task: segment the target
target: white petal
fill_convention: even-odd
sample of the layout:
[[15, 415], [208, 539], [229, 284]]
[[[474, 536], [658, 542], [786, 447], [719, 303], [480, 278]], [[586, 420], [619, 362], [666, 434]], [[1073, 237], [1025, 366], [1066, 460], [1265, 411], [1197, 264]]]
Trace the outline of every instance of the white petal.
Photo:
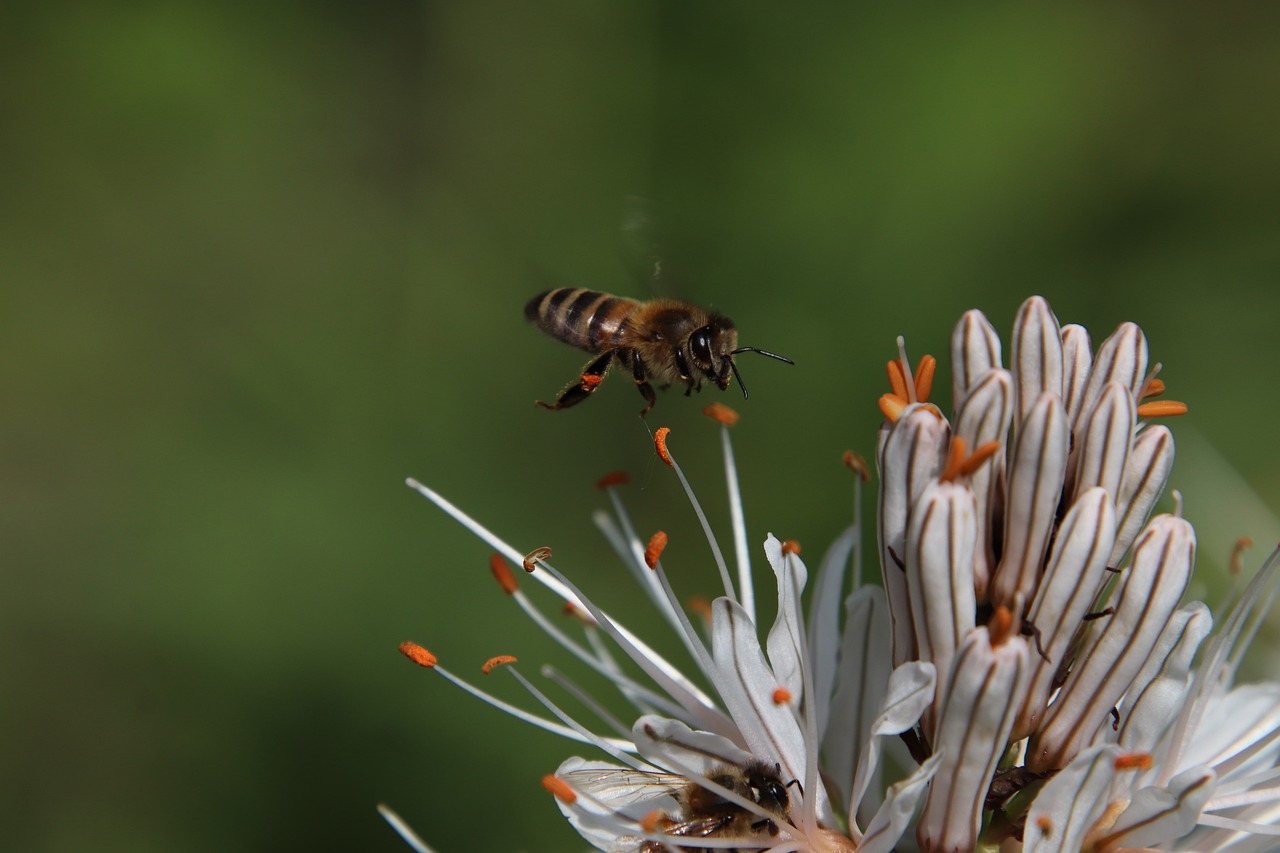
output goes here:
[[1092, 365], [1092, 350], [1089, 333], [1082, 325], [1069, 324], [1062, 327], [1061, 334], [1064, 369], [1063, 398], [1069, 421], [1074, 423], [1080, 410]]
[[849, 813], [855, 816], [878, 770], [882, 739], [896, 736], [912, 728], [934, 699], [937, 681], [935, 668], [927, 662], [909, 662], [895, 669], [890, 677], [883, 701], [860, 754], [853, 785]]
[[[1135, 323], [1127, 322], [1122, 324], [1100, 345], [1078, 415], [1081, 419], [1091, 411], [1106, 384], [1111, 381], [1119, 382], [1130, 391], [1131, 396], [1137, 398], [1146, 379], [1148, 356], [1147, 341], [1141, 329]], [[1076, 420], [1076, 432], [1078, 436], [1081, 420]]]
[[1190, 667], [1200, 644], [1212, 628], [1212, 615], [1202, 602], [1193, 602], [1174, 614], [1143, 669], [1125, 699], [1122, 717], [1124, 721], [1118, 736], [1118, 743], [1130, 751], [1153, 752], [1185, 701], [1190, 680]]
[[1109, 496], [1103, 488], [1094, 488], [1084, 493], [1070, 508], [1059, 527], [1044, 578], [1028, 613], [1027, 620], [1039, 633], [1039, 651], [1031, 658], [1032, 674], [1029, 689], [1015, 729], [1018, 736], [1025, 736], [1036, 728], [1053, 689], [1055, 677], [1066, 657], [1082, 620], [1094, 598], [1094, 591], [1104, 580], [1107, 559], [1115, 536], [1115, 519]]
[[894, 784], [889, 788], [884, 802], [870, 823], [857, 849], [859, 853], [892, 853], [909, 824], [918, 802], [927, 789], [927, 785], [936, 773], [940, 762], [940, 756], [934, 755], [924, 762], [906, 779]]
[[1116, 773], [1114, 763], [1121, 750], [1113, 745], [1104, 745], [1086, 750], [1045, 784], [1030, 807], [1025, 826], [1024, 853], [1054, 853], [1058, 851], [1083, 849], [1086, 834], [1103, 814]]
[[1013, 327], [1011, 364], [1015, 379], [1015, 408], [1018, 424], [1025, 420], [1042, 393], [1050, 393], [1061, 399], [1063, 395], [1063, 355], [1059, 324], [1044, 297], [1035, 296], [1026, 300], [1018, 310]]
[[888, 604], [881, 586], [866, 586], [852, 593], [847, 601], [844, 633], [840, 644], [839, 673], [832, 701], [830, 719], [823, 741], [824, 769], [842, 800], [847, 802], [851, 792], [856, 761], [869, 737], [872, 723], [880, 708], [890, 676]]
[[[809, 656], [813, 685], [811, 689], [816, 712], [819, 736], [823, 738], [830, 720], [831, 708], [839, 670], [840, 631], [839, 616], [844, 577], [849, 568], [850, 555], [860, 543], [860, 525], [849, 526], [824, 554], [811, 596], [809, 620]], [[888, 638], [886, 621], [884, 639]], [[882, 615], [887, 617], [887, 610], [882, 610]], [[884, 652], [887, 660], [887, 644]]]
[[1001, 368], [1001, 341], [993, 326], [979, 310], [970, 310], [964, 314], [953, 331], [950, 348], [953, 368], [953, 404], [959, 409], [972, 387], [993, 368]]
[[1096, 486], [1104, 487], [1113, 497], [1119, 494], [1131, 448], [1136, 420], [1136, 407], [1134, 400], [1125, 387], [1114, 381], [1105, 386], [1097, 402], [1077, 433], [1079, 450], [1075, 478], [1075, 494]]
[[633, 726], [632, 735], [638, 751], [643, 757], [658, 767], [691, 771], [705, 775], [711, 768], [725, 764], [745, 765], [753, 756], [729, 740], [714, 733], [692, 729], [680, 721], [654, 715], [646, 715], [639, 718]]
[[1193, 768], [1173, 778], [1167, 788], [1150, 787], [1139, 790], [1134, 796], [1129, 806], [1120, 816], [1107, 835], [1107, 839], [1122, 847], [1146, 847], [1177, 839], [1193, 831], [1199, 816], [1215, 787], [1216, 775], [1209, 768]]
[[1061, 767], [1090, 742], [1141, 669], [1185, 591], [1194, 560], [1195, 535], [1191, 525], [1181, 518], [1165, 514], [1154, 519], [1136, 544], [1132, 564], [1125, 573], [1113, 614], [1092, 623], [1082, 654], [1047, 713], [1042, 730], [1029, 742], [1027, 764], [1037, 771]]
[[954, 428], [955, 437], [963, 439], [967, 448], [974, 450], [991, 441], [1000, 441], [1003, 447], [988, 463], [981, 466], [969, 477], [970, 488], [974, 492], [977, 516], [979, 520], [979, 544], [974, 556], [974, 580], [975, 594], [984, 601], [995, 564], [995, 548], [992, 509], [1003, 489], [1003, 476], [1005, 457], [1003, 446], [1007, 439], [1013, 411], [1013, 379], [1009, 371], [997, 369], [989, 372], [972, 390], [958, 411]]
[[777, 680], [776, 686], [784, 687], [798, 701], [804, 694], [802, 668], [806, 647], [801, 595], [807, 580], [807, 570], [798, 555], [783, 555], [781, 542], [769, 533], [764, 548], [768, 560], [775, 574], [777, 585], [778, 608], [775, 621], [767, 637], [768, 659]]
[[1020, 429], [1010, 460], [1005, 517], [1005, 550], [993, 579], [991, 597], [993, 602], [1013, 608], [1019, 593], [1028, 598], [1034, 596], [1042, 560], [1048, 543], [1062, 490], [1068, 450], [1068, 427], [1060, 398], [1046, 392], [1038, 400]]
[[1108, 565], [1118, 566], [1146, 521], [1153, 506], [1163, 492], [1174, 462], [1175, 448], [1171, 431], [1162, 424], [1143, 428], [1134, 441], [1121, 486], [1116, 498], [1119, 533]]

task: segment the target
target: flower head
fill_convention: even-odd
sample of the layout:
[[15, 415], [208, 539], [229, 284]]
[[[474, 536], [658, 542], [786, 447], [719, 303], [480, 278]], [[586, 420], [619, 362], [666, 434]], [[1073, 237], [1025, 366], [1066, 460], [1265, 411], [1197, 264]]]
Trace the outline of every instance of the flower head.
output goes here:
[[[1143, 402], [1164, 388], [1148, 368], [1146, 339], [1136, 325], [1124, 324], [1093, 353], [1084, 328], [1060, 325], [1043, 299], [1032, 298], [1017, 313], [1009, 368], [991, 324], [977, 311], [964, 315], [951, 341], [953, 419], [929, 402], [936, 362], [926, 356], [913, 372], [904, 354], [889, 364], [892, 392], [881, 399], [877, 535], [883, 586], [858, 586], [861, 527], [847, 527], [824, 556], [812, 585], [798, 545], [767, 536], [764, 553], [777, 585], [777, 616], [761, 626], [752, 591], [750, 555], [729, 432], [736, 419], [717, 409], [730, 498], [736, 572], [729, 566], [670, 445], [670, 430], [657, 430], [655, 450], [678, 476], [702, 524], [724, 588], [701, 627], [688, 617], [665, 570], [666, 533], [642, 539], [629, 521], [614, 474], [600, 481], [614, 511], [596, 522], [685, 648], [690, 664], [681, 668], [663, 658], [550, 563], [550, 548], [518, 551], [426, 486], [409, 483], [495, 549], [493, 569], [505, 593], [564, 648], [613, 685], [633, 708], [634, 723], [617, 717], [585, 690], [549, 668], [551, 679], [595, 711], [595, 723], [574, 718], [523, 676], [509, 655], [488, 661], [517, 679], [547, 711], [540, 715], [500, 702], [441, 666], [433, 655], [410, 643], [405, 655], [492, 704], [605, 755], [569, 758], [543, 783], [575, 829], [597, 849], [622, 853], [723, 849], [774, 851], [890, 851], [912, 839], [924, 851], [964, 851], [984, 845], [1043, 850], [1148, 847], [1194, 837], [1196, 850], [1241, 849], [1273, 830], [1280, 770], [1280, 685], [1231, 686], [1240, 643], [1278, 561], [1273, 557], [1222, 625], [1197, 669], [1192, 662], [1213, 621], [1204, 604], [1180, 605], [1194, 563], [1195, 533], [1180, 511], [1149, 518], [1172, 470], [1173, 434], [1147, 419], [1183, 411], [1181, 404]], [[584, 641], [560, 629], [517, 584], [509, 566], [519, 563], [581, 619]]]

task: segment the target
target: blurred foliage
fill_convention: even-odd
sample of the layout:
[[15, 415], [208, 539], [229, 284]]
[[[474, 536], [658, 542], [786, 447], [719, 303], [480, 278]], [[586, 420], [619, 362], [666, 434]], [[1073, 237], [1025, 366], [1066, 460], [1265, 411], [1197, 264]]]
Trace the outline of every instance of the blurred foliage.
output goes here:
[[[1280, 414], [1280, 365], [1269, 359], [1280, 298], [1279, 186], [1280, 6], [1237, 7], [1231, 15], [1197, 4], [1045, 8], [850, 5], [807, 18], [789, 7], [719, 3], [284, 3], [75, 3], [12, 9], [0, 41], [0, 299], [5, 594], [0, 619], [0, 847], [16, 850], [404, 849], [373, 810], [386, 800], [442, 851], [579, 849], [536, 780], [576, 749], [506, 718], [406, 664], [394, 647], [411, 636], [463, 674], [499, 651], [520, 654], [526, 674], [561, 656], [491, 588], [484, 546], [400, 485], [406, 474], [428, 481], [520, 548], [554, 544], [558, 563], [636, 627], [647, 626], [588, 516], [603, 500], [590, 485], [605, 470], [630, 469], [629, 502], [642, 532], [665, 527], [683, 592], [715, 590], [704, 547], [670, 472], [652, 462], [647, 427], [673, 426], [672, 446], [726, 536], [718, 442], [697, 401], [667, 393], [645, 425], [631, 383], [614, 378], [588, 406], [555, 415], [533, 408], [574, 376], [584, 358], [527, 328], [519, 308], [544, 286], [583, 285], [644, 297], [648, 286], [620, 231], [630, 196], [650, 200], [672, 290], [732, 315], [746, 342], [792, 355], [797, 367], [743, 357], [751, 395], [735, 433], [750, 524], [822, 549], [850, 516], [845, 448], [872, 455], [885, 363], [902, 333], [912, 353], [946, 353], [949, 329], [964, 308], [982, 307], [1003, 331], [1025, 295], [1045, 293], [1064, 322], [1084, 322], [1099, 340], [1122, 319], [1143, 324], [1172, 393], [1193, 407], [1180, 426], [1204, 437], [1175, 470], [1211, 584], [1237, 534], [1274, 542], [1280, 453], [1264, 440]], [[509, 678], [493, 678], [493, 691], [529, 705]]]

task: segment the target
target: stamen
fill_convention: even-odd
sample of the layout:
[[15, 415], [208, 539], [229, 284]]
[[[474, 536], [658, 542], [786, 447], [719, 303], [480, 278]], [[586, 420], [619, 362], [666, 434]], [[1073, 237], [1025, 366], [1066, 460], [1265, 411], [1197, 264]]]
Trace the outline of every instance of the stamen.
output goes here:
[[722, 452], [725, 470], [727, 492], [741, 597], [740, 603], [754, 622], [756, 616], [750, 554], [751, 550], [747, 538], [742, 498], [729, 428], [721, 429]]
[[542, 778], [541, 783], [542, 787], [562, 802], [569, 804], [573, 804], [577, 798], [577, 793], [566, 783], [553, 774], [547, 774]]
[[668, 542], [668, 536], [664, 531], [658, 530], [650, 539], [645, 550], [644, 559], [647, 566], [651, 569], [655, 568], [662, 553]]
[[397, 813], [384, 804], [379, 804], [377, 808], [379, 812], [388, 823], [415, 853], [433, 853], [435, 852], [422, 841]]
[[1140, 397], [1143, 399], [1162, 395], [1167, 390], [1164, 381], [1153, 377], [1148, 382], [1146, 386], [1142, 391]]
[[703, 409], [703, 414], [720, 423], [727, 427], [731, 427], [735, 425], [739, 419], [739, 413], [724, 404], [717, 402], [712, 402]]
[[903, 368], [900, 360], [895, 359], [887, 362], [886, 367], [892, 394], [905, 402], [910, 400]]
[[1252, 539], [1248, 536], [1237, 539], [1233, 546], [1229, 560], [1229, 570], [1231, 574], [1238, 576], [1243, 573], [1243, 550], [1253, 547], [1254, 543]]
[[712, 610], [710, 602], [704, 597], [700, 596], [693, 596], [688, 600], [687, 605], [688, 610], [703, 619], [706, 624], [710, 625], [712, 618]]
[[565, 616], [576, 620], [586, 625], [595, 627], [597, 624], [586, 611], [574, 603], [566, 601], [561, 608], [561, 614]]
[[494, 552], [490, 558], [490, 566], [492, 575], [506, 594], [511, 595], [518, 591], [516, 580], [506, 561], [501, 554]]
[[537, 562], [549, 560], [552, 555], [551, 547], [547, 546], [541, 546], [526, 554], [522, 562], [523, 567], [528, 574], [533, 572]]
[[942, 473], [939, 478], [942, 482], [953, 482], [959, 476], [965, 456], [966, 447], [964, 440], [957, 436], [952, 438], [948, 450], [948, 455]]
[[908, 404], [903, 397], [891, 393], [882, 395], [879, 399], [879, 407], [881, 411], [889, 421], [896, 421], [900, 414], [904, 411]]
[[1139, 770], [1144, 771], [1151, 769], [1153, 765], [1153, 759], [1150, 753], [1141, 752], [1118, 755], [1115, 759], [1113, 765], [1117, 771]]
[[670, 467], [674, 467], [673, 463], [666, 444], [668, 435], [671, 431], [669, 427], [659, 427], [654, 434], [654, 441], [657, 454], [662, 460], [666, 464]]
[[865, 458], [851, 450], [847, 450], [842, 456], [842, 462], [864, 482], [868, 482], [870, 478], [870, 472]]
[[495, 669], [500, 666], [517, 662], [517, 658], [510, 655], [499, 655], [489, 658], [481, 667], [483, 674], [488, 675]]
[[400, 643], [399, 649], [402, 654], [418, 665], [429, 668], [434, 668], [437, 662], [437, 657], [425, 648], [415, 643], [408, 641]]
[[992, 648], [999, 647], [1014, 635], [1013, 626], [1014, 621], [1013, 614], [1009, 609], [1002, 605], [997, 607], [988, 624], [989, 635]]
[[1158, 400], [1140, 404], [1137, 408], [1137, 413], [1139, 417], [1149, 418], [1154, 417], [1166, 417], [1183, 415], [1188, 412], [1188, 406], [1182, 402], [1167, 400]]
[[630, 477], [625, 471], [616, 471], [608, 473], [599, 479], [595, 484], [596, 488], [603, 490], [613, 486], [625, 485], [630, 482]]
[[792, 698], [790, 691], [782, 687], [777, 687], [772, 694], [772, 700], [775, 705], [781, 705], [788, 704]]
[[930, 395], [937, 364], [937, 359], [930, 355], [924, 355], [917, 367], [915, 381], [915, 392], [917, 401], [927, 401]]
[[798, 556], [801, 552], [801, 546], [796, 539], [787, 539], [782, 542], [781, 550], [784, 555], [789, 554], [793, 554]]

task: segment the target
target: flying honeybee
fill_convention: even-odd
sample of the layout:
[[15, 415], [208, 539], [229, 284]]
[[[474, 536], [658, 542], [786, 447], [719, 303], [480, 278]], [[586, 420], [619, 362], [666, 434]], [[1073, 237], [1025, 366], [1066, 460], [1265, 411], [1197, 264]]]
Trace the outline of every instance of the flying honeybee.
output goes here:
[[[589, 793], [601, 795], [609, 788], [625, 789], [629, 792], [648, 792], [655, 796], [667, 793], [679, 804], [679, 814], [667, 814], [658, 820], [657, 829], [674, 840], [681, 838], [754, 838], [777, 835], [777, 821], [786, 820], [790, 808], [789, 785], [799, 782], [782, 783], [780, 765], [753, 759], [744, 765], [726, 764], [707, 772], [707, 779], [757, 805], [767, 817], [679, 775], [663, 773], [645, 773], [620, 769], [611, 771], [579, 770], [566, 774], [565, 781]], [[671, 848], [661, 841], [645, 840], [639, 846], [638, 853], [667, 853]], [[698, 851], [703, 847], [678, 847], [679, 850]]]
[[679, 381], [686, 385], [686, 396], [708, 380], [725, 391], [733, 374], [746, 399], [747, 393], [734, 362], [735, 354], [753, 352], [791, 364], [795, 363], [783, 356], [753, 347], [738, 347], [736, 327], [728, 317], [679, 300], [661, 299], [643, 302], [587, 289], [561, 288], [542, 292], [525, 305], [525, 317], [550, 336], [596, 355], [583, 369], [580, 378], [563, 389], [552, 404], [537, 400], [539, 406], [552, 410], [568, 408], [582, 402], [593, 393], [615, 361], [632, 376], [646, 403], [641, 415], [647, 414], [657, 400], [650, 381], [668, 386]]

